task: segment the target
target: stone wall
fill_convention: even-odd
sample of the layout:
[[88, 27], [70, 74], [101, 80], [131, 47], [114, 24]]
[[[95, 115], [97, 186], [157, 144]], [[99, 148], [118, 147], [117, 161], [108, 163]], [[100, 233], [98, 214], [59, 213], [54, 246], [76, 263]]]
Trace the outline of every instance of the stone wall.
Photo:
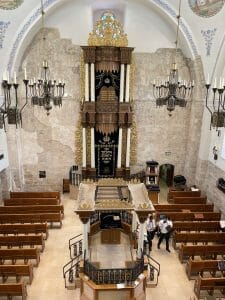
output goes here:
[[206, 194], [208, 201], [214, 203], [216, 209], [220, 209], [222, 212], [222, 219], [224, 219], [225, 217], [225, 194], [216, 187], [218, 178], [222, 178], [221, 177], [225, 179], [225, 172], [223, 171], [214, 164], [208, 161], [205, 161], [199, 160], [196, 177], [198, 182], [201, 189], [202, 190], [206, 192], [205, 194]]
[[[81, 50], [79, 46], [72, 45], [71, 41], [60, 38], [58, 31], [54, 29], [46, 29], [46, 55], [42, 54], [41, 40], [42, 36], [41, 32], [36, 36], [26, 51], [21, 65], [20, 82], [23, 77], [23, 69], [26, 64], [28, 78], [36, 77], [43, 59], [48, 60], [51, 73], [54, 79], [63, 79], [66, 84], [67, 97], [63, 98], [63, 104], [61, 108], [53, 108], [48, 117], [43, 108], [33, 107], [28, 102], [23, 111], [23, 125], [21, 130], [11, 126], [7, 133], [11, 176], [14, 189], [21, 190], [62, 190], [62, 178], [68, 178], [70, 167], [76, 163], [75, 154], [81, 144], [76, 145], [75, 136], [79, 119], [80, 103], [80, 89], [81, 85], [80, 78]], [[131, 173], [137, 172], [145, 168], [145, 162], [152, 159], [157, 160], [160, 165], [167, 163], [175, 165], [175, 175], [180, 174], [187, 176], [190, 184], [196, 183], [191, 181], [195, 179], [197, 155], [198, 151], [203, 107], [201, 100], [201, 94], [195, 93], [192, 103], [188, 103], [186, 108], [177, 107], [170, 117], [165, 107], [156, 109], [155, 99], [152, 90], [152, 83], [154, 79], [161, 79], [167, 75], [174, 60], [174, 49], [160, 49], [154, 53], [134, 53], [133, 107], [137, 128], [137, 163], [131, 167]], [[180, 77], [188, 81], [191, 77], [200, 78], [202, 70], [200, 62], [192, 62], [184, 57], [179, 50], [176, 58]], [[20, 88], [20, 99], [24, 102], [25, 90]], [[46, 171], [46, 178], [39, 178], [39, 171]], [[202, 83], [200, 79], [196, 81], [198, 85]], [[199, 85], [195, 89], [198, 91]]]
[[[26, 51], [21, 67], [20, 77], [23, 78], [23, 69], [26, 65], [27, 72], [29, 78], [37, 77], [38, 71], [42, 65], [42, 60], [47, 58], [51, 73], [50, 78], [65, 80], [66, 84], [66, 90], [67, 96], [64, 97], [62, 107], [53, 107], [48, 117], [43, 107], [32, 107], [30, 101], [25, 107], [22, 114], [22, 118], [23, 124], [21, 129], [16, 129], [10, 126], [7, 133], [9, 154], [10, 167], [14, 189], [21, 190], [61, 190], [63, 178], [68, 178], [70, 167], [75, 164], [75, 132], [79, 117], [80, 103], [80, 47], [72, 45], [70, 40], [61, 39], [57, 30], [53, 29], [48, 29], [46, 37], [47, 44], [46, 57], [42, 55], [41, 41], [42, 33], [38, 34]], [[39, 178], [39, 171], [46, 171], [46, 178]], [[24, 100], [25, 88], [20, 88], [20, 97]]]
[[9, 198], [10, 185], [9, 174], [9, 168], [7, 168], [3, 170], [0, 173], [0, 205], [3, 205], [3, 201], [1, 201], [5, 198]]
[[[145, 168], [145, 161], [153, 159], [158, 161], [160, 165], [168, 163], [175, 165], [175, 175], [180, 174], [184, 175], [187, 179], [189, 184], [193, 184], [195, 177], [197, 156], [201, 131], [203, 108], [201, 93], [195, 91], [191, 103], [187, 103], [186, 108], [175, 107], [171, 117], [165, 107], [161, 108], [156, 108], [155, 99], [152, 90], [152, 81], [164, 78], [166, 80], [165, 75], [171, 67], [174, 57], [174, 49], [159, 49], [156, 53], [134, 54], [135, 69], [134, 82], [134, 111], [137, 124], [137, 133], [138, 138], [137, 145], [137, 155], [138, 159], [135, 171], [141, 168]], [[192, 78], [195, 78], [196, 90], [198, 90], [201, 85], [202, 70], [201, 61], [193, 62], [187, 60], [178, 50], [177, 63], [180, 77], [186, 80], [190, 80], [190, 73]]]

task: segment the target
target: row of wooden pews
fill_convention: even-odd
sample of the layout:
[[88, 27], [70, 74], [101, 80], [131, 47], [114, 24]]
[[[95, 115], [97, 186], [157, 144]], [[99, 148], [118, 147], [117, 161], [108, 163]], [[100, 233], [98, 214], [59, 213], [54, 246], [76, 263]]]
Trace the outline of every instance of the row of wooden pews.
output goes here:
[[[4, 199], [4, 206], [0, 206], [0, 275], [2, 279], [2, 283], [0, 285], [0, 297], [5, 296], [10, 299], [15, 296], [20, 296], [23, 300], [27, 300], [27, 294], [26, 283], [31, 284], [33, 279], [33, 267], [38, 267], [40, 260], [40, 253], [44, 251], [45, 245], [45, 240], [47, 240], [49, 233], [48, 234], [49, 222], [52, 228], [54, 222], [58, 222], [62, 227], [62, 219], [64, 216], [64, 208], [61, 203], [60, 192], [10, 192], [10, 199]], [[20, 279], [25, 277], [29, 279], [26, 281]], [[14, 283], [11, 278], [16, 278]]]
[[4, 206], [0, 207], [0, 224], [11, 223], [49, 223], [52, 228], [55, 223], [58, 223], [60, 228], [62, 225], [62, 220], [64, 216], [64, 207], [60, 203], [61, 201], [60, 192], [10, 192], [10, 199], [4, 199]]
[[213, 204], [207, 203], [207, 198], [201, 195], [201, 191], [182, 191], [170, 190], [167, 197], [169, 204], [167, 205], [155, 205], [156, 212], [159, 219], [161, 215], [167, 215], [173, 222], [173, 247], [179, 251], [179, 258], [182, 263], [186, 261], [186, 272], [189, 279], [195, 278], [194, 291], [198, 299], [202, 298], [204, 292], [207, 295], [215, 295], [220, 297], [225, 295], [225, 264], [224, 260], [225, 248], [225, 232], [220, 232], [220, 226], [221, 212], [215, 212]]

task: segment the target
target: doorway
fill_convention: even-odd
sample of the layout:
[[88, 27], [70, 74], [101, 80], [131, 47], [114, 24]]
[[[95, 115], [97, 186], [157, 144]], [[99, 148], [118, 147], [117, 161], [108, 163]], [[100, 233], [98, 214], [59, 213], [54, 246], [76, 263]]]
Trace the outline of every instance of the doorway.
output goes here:
[[174, 165], [170, 164], [164, 164], [160, 166], [159, 171], [159, 175], [160, 181], [161, 181], [165, 182], [168, 187], [172, 186], [173, 185], [174, 171], [174, 167], [175, 169]]

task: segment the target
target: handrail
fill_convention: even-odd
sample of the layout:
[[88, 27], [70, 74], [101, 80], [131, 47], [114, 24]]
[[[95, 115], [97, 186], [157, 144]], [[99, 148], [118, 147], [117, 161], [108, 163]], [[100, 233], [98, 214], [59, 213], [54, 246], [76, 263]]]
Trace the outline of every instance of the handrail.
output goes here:
[[[155, 285], [156, 287], [158, 284], [158, 278], [160, 274], [160, 265], [158, 261], [157, 261], [149, 255], [147, 255], [148, 259], [148, 263], [150, 270], [149, 269], [150, 273], [150, 279], [151, 281], [151, 273], [153, 268], [153, 272], [155, 271], [154, 270], [157, 272], [157, 277]], [[151, 264], [150, 260], [152, 260], [157, 266], [158, 264], [158, 268], [152, 264]], [[154, 273], [153, 274], [153, 278], [154, 277]], [[154, 279], [154, 278], [152, 279], [153, 281]]]
[[[72, 243], [73, 240], [78, 238], [82, 236], [82, 234], [80, 234], [70, 239], [69, 240], [69, 244], [70, 258], [72, 259], [78, 255], [82, 254], [83, 251], [82, 242], [83, 239], [81, 238], [78, 240]], [[73, 256], [72, 253], [72, 248], [73, 250]]]
[[150, 260], [154, 261], [154, 264], [155, 262], [158, 266], [158, 273], [160, 276], [160, 263], [154, 259], [154, 258], [149, 255], [147, 255], [148, 259], [152, 259]]
[[81, 234], [77, 235], [76, 236], [69, 239], [69, 247], [71, 245], [71, 241], [74, 239], [78, 238], [79, 237], [83, 235]]
[[[65, 289], [67, 286], [67, 282], [66, 277], [67, 279], [67, 275], [69, 272], [69, 279], [68, 279], [70, 283], [72, 283], [74, 279], [74, 274], [78, 279], [78, 274], [79, 266], [82, 255], [83, 254], [79, 254], [78, 256], [74, 258], [65, 265], [63, 267], [63, 274], [65, 285]], [[66, 267], [70, 266], [69, 267], [69, 268]], [[75, 270], [75, 274], [74, 272]]]

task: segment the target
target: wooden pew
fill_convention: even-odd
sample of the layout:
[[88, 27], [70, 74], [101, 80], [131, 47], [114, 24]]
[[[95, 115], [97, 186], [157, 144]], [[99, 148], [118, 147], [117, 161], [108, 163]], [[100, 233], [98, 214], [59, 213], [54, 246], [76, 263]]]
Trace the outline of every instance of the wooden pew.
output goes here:
[[225, 277], [215, 278], [204, 278], [199, 275], [197, 279], [195, 281], [194, 287], [194, 291], [199, 300], [200, 299], [201, 293], [201, 291], [206, 291], [211, 295], [213, 295], [215, 290], [219, 291], [218, 290], [224, 295], [225, 295]]
[[27, 224], [0, 224], [0, 234], [5, 235], [14, 234], [12, 235], [27, 234], [38, 234], [42, 233], [45, 240], [46, 239], [48, 238], [48, 225], [46, 221], [45, 223]]
[[59, 199], [55, 198], [12, 198], [8, 199], [3, 199], [4, 205], [4, 206], [8, 206], [25, 205], [59, 205], [60, 203]]
[[60, 213], [62, 216], [63, 218], [64, 214], [64, 206], [62, 205], [30, 205], [28, 206], [0, 206], [0, 214], [27, 214], [46, 213]]
[[176, 204], [206, 204], [207, 200], [207, 197], [173, 197], [173, 202], [171, 203]]
[[170, 205], [164, 204], [154, 204], [154, 206], [155, 210], [160, 212], [161, 211], [179, 211], [188, 210], [194, 212], [211, 211], [215, 210], [214, 209], [214, 205], [212, 204], [168, 204]]
[[20, 282], [21, 277], [28, 276], [29, 278], [29, 284], [31, 284], [33, 279], [33, 265], [31, 264], [20, 265], [14, 264], [16, 265], [0, 265], [0, 275], [2, 278], [4, 284], [7, 281], [8, 277], [16, 277], [16, 282]]
[[156, 219], [159, 219], [160, 215], [165, 215], [171, 218], [172, 221], [198, 221], [219, 221], [221, 217], [221, 213], [219, 212], [203, 212], [199, 213], [195, 212], [177, 212], [163, 211], [161, 212], [157, 212], [156, 217]]
[[26, 285], [23, 283], [9, 283], [7, 284], [3, 283], [5, 284], [0, 284], [0, 296], [6, 296], [8, 300], [9, 299], [12, 299], [13, 296], [21, 296], [22, 298], [22, 300], [26, 300], [27, 298], [27, 294]]
[[11, 261], [11, 264], [15, 264], [17, 261], [18, 260], [23, 260], [25, 265], [26, 264], [32, 260], [35, 260], [35, 264], [32, 265], [36, 267], [39, 265], [40, 259], [40, 250], [36, 248], [31, 248], [33, 249], [0, 249], [0, 264], [4, 264], [5, 261]]
[[61, 199], [61, 195], [59, 191], [55, 191], [49, 192], [48, 191], [44, 192], [12, 192], [11, 190], [10, 194], [10, 198], [55, 198], [60, 200]]
[[203, 278], [205, 272], [215, 275], [219, 272], [224, 276], [224, 271], [220, 271], [218, 266], [219, 260], [192, 260], [192, 258], [191, 258], [187, 261], [186, 266], [186, 272], [189, 280], [198, 275], [199, 273]]
[[5, 246], [9, 247], [7, 248], [16, 247], [20, 247], [27, 246], [34, 247], [34, 245], [37, 246], [41, 246], [41, 252], [43, 252], [45, 245], [45, 244], [42, 233], [37, 235], [29, 235], [11, 236], [0, 236], [0, 247]]
[[220, 255], [224, 255], [225, 251], [225, 245], [187, 245], [181, 244], [181, 246], [179, 250], [179, 258], [181, 262], [183, 262], [191, 257], [193, 260], [195, 256], [200, 256], [204, 258], [205, 259], [217, 259], [217, 256]]
[[217, 243], [219, 242], [221, 244], [225, 243], [225, 232], [204, 232], [198, 233], [200, 232], [190, 233], [184, 233], [176, 232], [173, 234], [173, 238], [172, 243], [174, 248], [176, 249], [177, 243], [181, 243], [185, 244], [190, 243], [196, 244], [201, 243], [205, 244], [212, 243]]
[[54, 222], [60, 223], [60, 229], [62, 225], [62, 217], [60, 213], [37, 213], [35, 214], [0, 214], [0, 224], [11, 223], [40, 223], [47, 222], [51, 223], [51, 225], [52, 227]]
[[197, 232], [204, 231], [204, 232], [211, 231], [220, 231], [220, 225], [219, 221], [200, 221], [202, 222], [196, 221], [176, 221], [174, 222], [173, 223], [173, 228], [174, 230], [179, 232], [182, 231], [189, 231], [187, 232], [193, 231]]
[[167, 198], [168, 202], [172, 201], [174, 197], [199, 197], [201, 196], [201, 192], [200, 190], [198, 191], [182, 191], [174, 190], [170, 190], [167, 195]]

